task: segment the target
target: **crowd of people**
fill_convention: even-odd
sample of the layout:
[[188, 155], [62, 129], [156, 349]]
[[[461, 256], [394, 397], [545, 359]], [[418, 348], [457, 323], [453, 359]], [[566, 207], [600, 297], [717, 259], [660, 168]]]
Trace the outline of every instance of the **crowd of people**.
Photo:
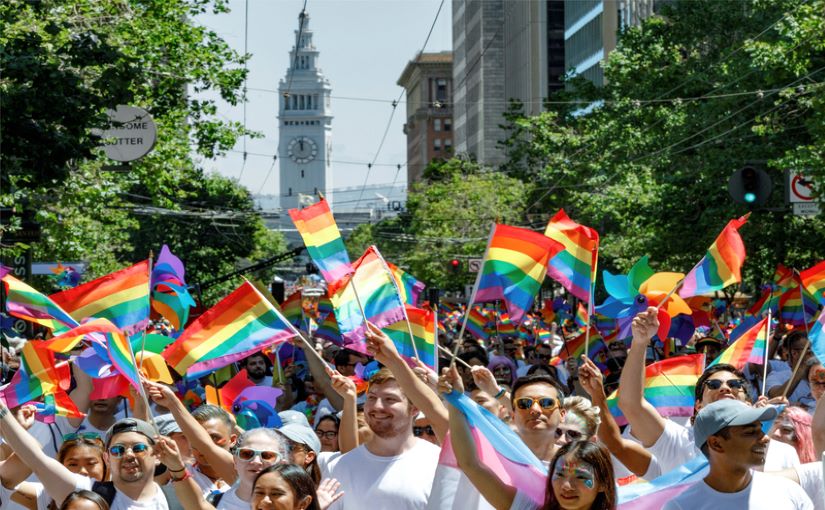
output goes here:
[[[185, 385], [143, 381], [143, 393], [93, 401], [90, 376], [73, 366], [70, 396], [85, 418], [56, 417], [51, 424], [36, 420], [38, 408], [28, 404], [10, 410], [0, 401], [0, 509], [121, 510], [285, 510], [420, 509], [453, 510], [615, 509], [625, 486], [665, 478], [699, 458], [708, 461], [701, 476], [665, 503], [665, 509], [825, 509], [822, 454], [825, 447], [825, 367], [810, 351], [805, 331], [779, 332], [771, 341], [766, 378], [761, 365], [746, 366], [744, 371], [723, 363], [708, 367], [695, 384], [693, 416], [664, 418], [645, 396], [645, 367], [658, 358], [650, 343], [659, 326], [655, 308], [650, 308], [633, 319], [631, 339], [608, 344], [608, 372], [586, 356], [550, 363], [566, 354], [559, 335], [544, 341], [494, 337], [484, 345], [471, 337], [443, 339], [439, 373], [403, 358], [386, 334], [369, 323], [361, 352], [322, 342], [292, 341], [289, 355], [257, 352], [239, 364], [252, 385], [279, 388], [273, 416], [263, 416], [263, 405], [241, 418], [241, 407], [226, 402], [202, 403], [205, 385], [215, 384], [215, 375]], [[494, 454], [483, 447], [469, 418], [452, 397], [470, 399], [483, 415], [511, 435], [509, 447], [528, 450], [546, 471], [537, 498], [517, 479], [503, 478]], [[706, 338], [694, 338], [687, 348], [706, 353], [708, 365], [722, 346]], [[609, 397], [618, 388], [618, 407], [627, 425], [618, 424]]]

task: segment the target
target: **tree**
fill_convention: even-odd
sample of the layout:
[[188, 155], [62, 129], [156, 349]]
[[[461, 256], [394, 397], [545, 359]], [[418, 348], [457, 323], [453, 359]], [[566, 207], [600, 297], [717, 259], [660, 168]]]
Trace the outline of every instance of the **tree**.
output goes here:
[[551, 110], [533, 118], [515, 116], [509, 124], [510, 136], [504, 145], [510, 158], [504, 169], [512, 175], [538, 182], [534, 198], [539, 200], [548, 213], [563, 205], [577, 221], [596, 227], [602, 235], [600, 266], [624, 272], [642, 255], [648, 254], [659, 270], [690, 270], [729, 219], [747, 213], [747, 208], [735, 204], [727, 193], [727, 181], [732, 172], [750, 161], [765, 166], [775, 183], [773, 195], [766, 208], [754, 210], [748, 225], [741, 230], [748, 252], [745, 277], [752, 287], [768, 279], [778, 261], [803, 268], [825, 257], [823, 214], [813, 220], [794, 217], [784, 207], [782, 185], [785, 169], [804, 169], [824, 183], [825, 101], [825, 2], [821, 0], [758, 0], [734, 9], [727, 3], [702, 0], [667, 4], [661, 14], [621, 33], [617, 47], [604, 64], [607, 85], [599, 89], [570, 82], [570, 89], [549, 101]]

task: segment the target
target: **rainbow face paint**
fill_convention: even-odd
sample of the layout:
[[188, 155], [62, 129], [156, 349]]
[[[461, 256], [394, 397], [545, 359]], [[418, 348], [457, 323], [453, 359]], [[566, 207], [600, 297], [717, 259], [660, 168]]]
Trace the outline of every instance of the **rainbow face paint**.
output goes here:
[[579, 461], [574, 459], [569, 460], [561, 458], [556, 461], [553, 474], [553, 479], [558, 480], [562, 479], [567, 481], [573, 485], [578, 485], [583, 486], [589, 490], [593, 489], [595, 485], [595, 471], [592, 465], [588, 463]]

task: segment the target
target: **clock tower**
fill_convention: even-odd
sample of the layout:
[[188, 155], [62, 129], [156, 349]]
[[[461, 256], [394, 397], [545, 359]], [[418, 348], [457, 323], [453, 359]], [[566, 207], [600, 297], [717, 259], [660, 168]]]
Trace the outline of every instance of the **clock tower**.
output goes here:
[[299, 16], [299, 29], [295, 31], [295, 45], [290, 52], [290, 64], [285, 77], [279, 82], [279, 139], [280, 205], [282, 210], [300, 207], [301, 196], [311, 196], [313, 202], [318, 191], [322, 192], [329, 203], [333, 204], [331, 154], [331, 124], [332, 118], [330, 106], [331, 85], [317, 66], [319, 53], [313, 43], [309, 22], [311, 17], [304, 10]]

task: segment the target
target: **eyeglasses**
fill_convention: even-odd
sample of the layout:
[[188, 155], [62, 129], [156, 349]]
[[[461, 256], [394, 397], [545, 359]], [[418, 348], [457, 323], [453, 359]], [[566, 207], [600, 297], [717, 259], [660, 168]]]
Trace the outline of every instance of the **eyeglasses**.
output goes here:
[[741, 379], [732, 379], [725, 381], [715, 379], [713, 380], [706, 380], [705, 383], [706, 387], [712, 390], [719, 390], [723, 384], [728, 386], [732, 390], [739, 390], [743, 389], [745, 381]]
[[571, 441], [576, 441], [584, 439], [584, 434], [581, 432], [572, 429], [568, 429], [556, 428], [555, 435], [556, 439], [560, 439], [561, 437], [565, 436]]
[[112, 445], [109, 449], [109, 453], [112, 457], [116, 458], [120, 458], [125, 455], [126, 451], [130, 451], [136, 456], [140, 457], [146, 454], [149, 450], [149, 445], [144, 443], [137, 443], [133, 445], [129, 446], [121, 444]]
[[78, 432], [74, 433], [63, 434], [63, 442], [82, 440], [98, 441], [102, 441], [100, 434], [95, 432]]
[[336, 431], [328, 431], [316, 430], [315, 432], [318, 438], [321, 439], [333, 439], [338, 436], [338, 432]]
[[516, 404], [519, 409], [526, 410], [531, 408], [536, 402], [543, 410], [547, 410], [555, 408], [557, 404], [555, 399], [551, 397], [544, 397], [536, 399], [528, 397], [523, 397], [516, 399]]
[[413, 426], [413, 432], [414, 436], [419, 437], [423, 435], [434, 435], [434, 431], [431, 425], [425, 426]]
[[259, 455], [262, 461], [269, 462], [275, 462], [279, 459], [279, 455], [277, 452], [268, 450], [259, 450], [248, 448], [239, 448], [236, 452], [237, 457], [244, 461], [250, 461]]

